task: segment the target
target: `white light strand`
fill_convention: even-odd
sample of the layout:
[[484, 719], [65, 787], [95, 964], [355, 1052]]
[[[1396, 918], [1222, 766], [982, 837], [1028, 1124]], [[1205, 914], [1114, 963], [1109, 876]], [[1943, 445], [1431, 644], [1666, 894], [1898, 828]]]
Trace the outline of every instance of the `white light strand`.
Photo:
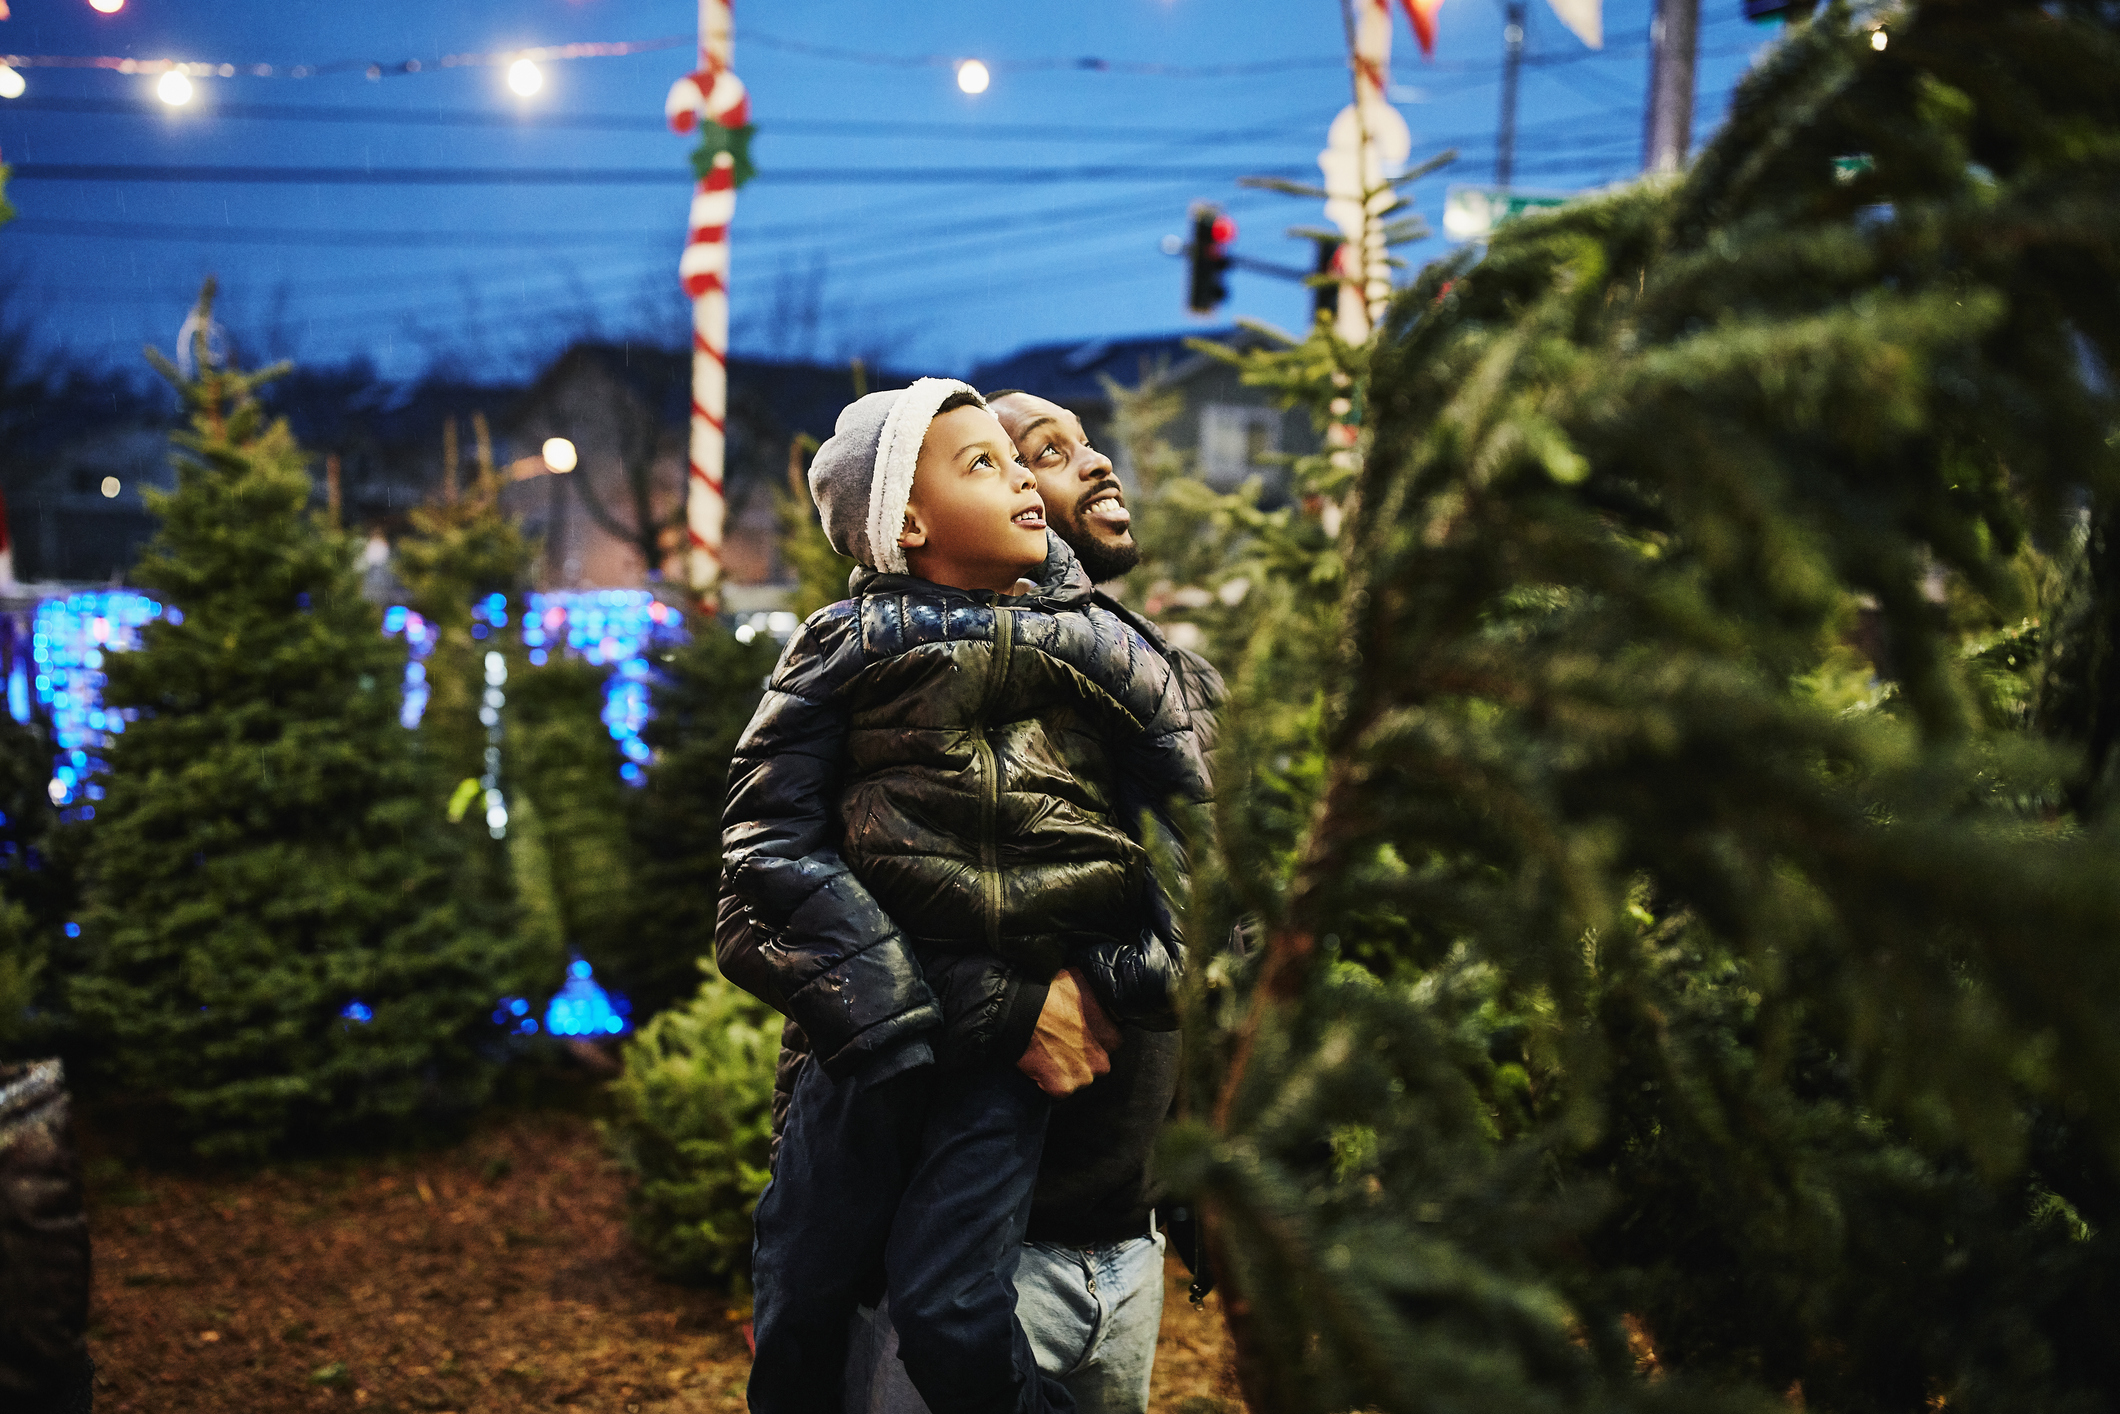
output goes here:
[[356, 72], [372, 79], [460, 67], [510, 67], [526, 61], [534, 64], [599, 57], [618, 57], [681, 47], [693, 41], [687, 36], [678, 36], [638, 42], [584, 43], [482, 53], [453, 54], [430, 60], [411, 59], [389, 62], [357, 60], [287, 66], [274, 64], [138, 59], [122, 56], [0, 55], [0, 63], [16, 69], [33, 68], [99, 69], [134, 75], [156, 75], [174, 72], [190, 77], [243, 77], [304, 79]]

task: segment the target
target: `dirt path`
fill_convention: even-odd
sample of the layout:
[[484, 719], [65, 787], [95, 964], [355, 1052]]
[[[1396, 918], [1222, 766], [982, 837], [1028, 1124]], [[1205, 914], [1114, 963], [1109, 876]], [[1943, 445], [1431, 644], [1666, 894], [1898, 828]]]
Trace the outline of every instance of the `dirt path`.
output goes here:
[[[586, 1118], [542, 1113], [499, 1123], [452, 1149], [383, 1159], [369, 1165], [291, 1166], [236, 1180], [125, 1172], [106, 1162], [91, 1177], [97, 1285], [91, 1329], [100, 1411], [233, 1414], [286, 1410], [455, 1411], [459, 1414], [562, 1408], [605, 1414], [741, 1409], [748, 1361], [736, 1314], [723, 1298], [657, 1281], [624, 1236], [622, 1187]], [[1202, 1414], [1236, 1407], [1219, 1310], [1193, 1311], [1173, 1261], [1152, 1407], [1160, 1414]]]

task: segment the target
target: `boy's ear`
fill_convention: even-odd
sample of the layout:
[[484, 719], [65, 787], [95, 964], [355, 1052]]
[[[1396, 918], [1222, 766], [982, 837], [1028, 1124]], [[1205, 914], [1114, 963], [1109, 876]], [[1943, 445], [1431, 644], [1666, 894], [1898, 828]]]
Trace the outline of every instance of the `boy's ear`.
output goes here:
[[907, 549], [924, 548], [927, 542], [927, 534], [915, 511], [909, 505], [904, 515], [903, 525], [897, 540], [898, 548]]

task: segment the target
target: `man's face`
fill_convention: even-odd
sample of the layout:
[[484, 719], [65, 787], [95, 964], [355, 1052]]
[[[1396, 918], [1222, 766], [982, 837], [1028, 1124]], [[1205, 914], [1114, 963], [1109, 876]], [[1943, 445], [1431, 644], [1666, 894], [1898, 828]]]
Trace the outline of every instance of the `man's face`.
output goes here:
[[1110, 460], [1090, 445], [1077, 415], [1045, 399], [1017, 392], [990, 404], [1014, 443], [1018, 455], [1034, 476], [1052, 530], [1070, 545], [1093, 582], [1105, 582], [1122, 576], [1137, 565], [1142, 554], [1132, 535], [1130, 511]]
[[958, 407], [933, 419], [920, 448], [901, 543], [913, 573], [930, 581], [960, 588], [1008, 591], [1019, 576], [1034, 575], [1046, 560], [1048, 549], [1045, 513], [1030, 473], [1017, 461], [1012, 444], [991, 412], [975, 407]]

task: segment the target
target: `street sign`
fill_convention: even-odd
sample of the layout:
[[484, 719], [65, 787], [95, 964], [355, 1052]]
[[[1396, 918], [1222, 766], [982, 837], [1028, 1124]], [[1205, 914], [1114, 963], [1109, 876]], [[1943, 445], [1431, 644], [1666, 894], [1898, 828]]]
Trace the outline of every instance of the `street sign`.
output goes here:
[[1528, 191], [1518, 189], [1452, 185], [1446, 192], [1443, 225], [1445, 234], [1459, 242], [1483, 239], [1498, 227], [1531, 211], [1560, 206], [1570, 199], [1572, 194]]

